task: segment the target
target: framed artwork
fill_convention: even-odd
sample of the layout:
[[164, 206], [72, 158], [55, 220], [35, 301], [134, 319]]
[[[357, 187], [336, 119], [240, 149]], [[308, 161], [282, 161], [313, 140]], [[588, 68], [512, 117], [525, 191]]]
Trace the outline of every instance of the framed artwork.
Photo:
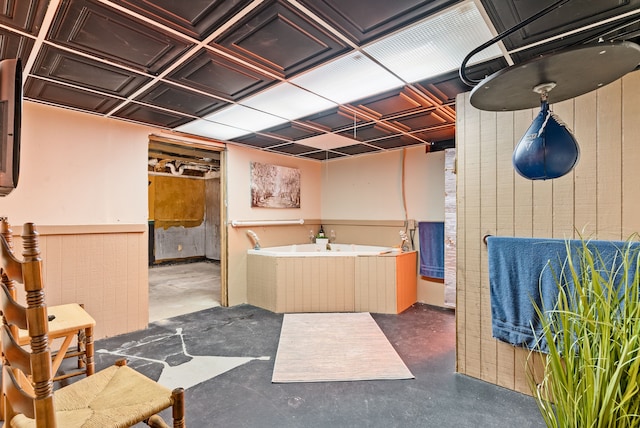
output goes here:
[[251, 162], [251, 207], [274, 208], [300, 208], [300, 170], [296, 168], [292, 168], [255, 162]]

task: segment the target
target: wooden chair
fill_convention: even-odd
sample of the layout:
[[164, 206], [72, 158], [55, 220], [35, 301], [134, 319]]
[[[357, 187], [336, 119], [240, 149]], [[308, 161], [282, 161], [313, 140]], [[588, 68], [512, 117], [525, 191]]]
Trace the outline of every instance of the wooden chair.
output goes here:
[[[52, 347], [55, 341], [61, 342], [53, 353], [52, 351], [54, 382], [81, 375], [91, 375], [95, 372], [94, 356], [93, 333], [96, 321], [84, 310], [83, 305], [76, 303], [48, 307], [49, 322], [48, 329], [49, 340]], [[0, 233], [8, 244], [9, 249], [13, 252], [13, 235], [7, 218], [0, 218]], [[15, 284], [16, 280], [4, 273], [1, 276], [1, 280], [9, 291], [11, 296], [14, 300], [18, 299]], [[77, 358], [77, 369], [66, 373], [59, 373], [59, 369], [63, 360], [70, 358]], [[19, 345], [27, 345], [30, 339], [27, 331], [21, 329], [18, 333]], [[76, 344], [75, 349], [70, 347], [75, 338]], [[0, 419], [2, 415], [0, 406]]]
[[[169, 427], [157, 414], [161, 411], [172, 406], [173, 428], [185, 428], [184, 391], [181, 387], [171, 391], [120, 362], [83, 379], [54, 391], [51, 352], [49, 346], [47, 309], [42, 278], [42, 264], [35, 225], [26, 223], [23, 232], [23, 261], [16, 259], [4, 238], [0, 233], [0, 258], [2, 273], [15, 280], [21, 279], [26, 292], [27, 307], [22, 306], [14, 299], [4, 283], [0, 283], [0, 308], [2, 312], [1, 334], [3, 375], [3, 400], [5, 404], [5, 425], [14, 428], [70, 428], [96, 426], [105, 427], [130, 427], [142, 421], [152, 427]], [[30, 339], [30, 350], [26, 349], [18, 344], [18, 329], [26, 330]]]

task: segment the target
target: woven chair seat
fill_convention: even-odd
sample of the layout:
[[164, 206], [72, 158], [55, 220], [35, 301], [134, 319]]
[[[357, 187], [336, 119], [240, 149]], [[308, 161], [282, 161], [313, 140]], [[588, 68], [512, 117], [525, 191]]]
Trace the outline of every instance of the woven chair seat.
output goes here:
[[[54, 404], [58, 427], [71, 428], [105, 428], [109, 427], [118, 428], [129, 427], [171, 406], [171, 391], [166, 388], [127, 366], [119, 366], [113, 365], [89, 377], [80, 380], [56, 391]], [[13, 418], [11, 422], [11, 428], [36, 428], [36, 421], [20, 414]]]

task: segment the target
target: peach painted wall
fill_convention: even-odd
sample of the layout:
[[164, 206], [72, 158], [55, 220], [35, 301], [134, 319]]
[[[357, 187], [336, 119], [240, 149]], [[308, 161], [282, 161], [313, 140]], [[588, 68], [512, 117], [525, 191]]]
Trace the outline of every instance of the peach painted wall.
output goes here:
[[[318, 228], [314, 225], [320, 217], [320, 213], [321, 169], [321, 162], [280, 155], [272, 153], [230, 145], [227, 149], [226, 164], [227, 176], [226, 193], [227, 197], [228, 269], [228, 292], [229, 306], [247, 302], [246, 259], [246, 250], [253, 247], [246, 233], [247, 229], [253, 230], [258, 236], [263, 247], [291, 244], [298, 242], [307, 242], [310, 228]], [[301, 207], [297, 209], [252, 208], [250, 193], [250, 162], [267, 163], [301, 169]], [[286, 226], [253, 226], [249, 228], [235, 228], [230, 225], [231, 220], [292, 220], [301, 218], [308, 222], [304, 225]]]
[[[322, 186], [322, 219], [370, 220], [405, 220], [405, 210], [402, 196], [403, 180], [406, 204], [406, 218], [418, 221], [444, 221], [444, 152], [426, 153], [424, 145], [406, 149], [330, 161], [323, 165]], [[438, 306], [444, 306], [444, 283], [418, 277], [418, 301]], [[391, 241], [373, 243], [377, 245], [399, 245], [398, 233], [394, 230]], [[413, 241], [418, 246], [417, 231]]]
[[123, 224], [147, 224], [147, 164], [148, 136], [153, 128], [25, 101], [24, 106], [22, 132], [21, 167], [18, 188], [0, 201], [2, 213], [8, 216], [13, 224], [31, 221], [41, 224], [54, 225]]
[[[147, 227], [147, 155], [149, 134], [161, 132], [154, 128], [33, 103], [24, 102], [21, 173], [18, 188], [7, 197], [0, 199], [0, 214], [8, 216], [16, 231], [20, 231], [23, 222], [32, 221], [41, 227], [46, 279], [50, 305], [81, 300], [97, 321], [96, 338], [104, 337], [144, 328], [148, 320]], [[226, 155], [226, 195], [229, 220], [306, 219], [304, 226], [254, 227], [264, 246], [308, 241], [309, 229], [317, 230], [321, 218], [334, 217], [345, 219], [372, 220], [381, 219], [402, 220], [401, 182], [402, 150], [323, 163], [230, 145]], [[408, 216], [420, 220], [441, 220], [443, 216], [442, 154], [425, 154], [423, 146], [407, 150], [405, 163]], [[302, 196], [301, 209], [251, 209], [249, 192], [249, 170], [251, 160], [301, 169]], [[228, 248], [229, 305], [246, 302], [246, 249], [252, 246], [246, 235], [246, 228], [228, 228]], [[442, 298], [441, 284], [420, 284], [418, 300], [438, 305]], [[386, 195], [383, 203], [377, 202], [382, 194]]]
[[[97, 321], [95, 337], [99, 338], [144, 328], [148, 321], [147, 231], [147, 162], [148, 136], [152, 128], [25, 101], [22, 128], [21, 167], [18, 186], [9, 196], [0, 199], [0, 214], [8, 217], [15, 233], [19, 235], [23, 222], [35, 222], [40, 231], [48, 303], [52, 305], [73, 302], [84, 303], [87, 310]], [[18, 254], [20, 240], [16, 238]]]

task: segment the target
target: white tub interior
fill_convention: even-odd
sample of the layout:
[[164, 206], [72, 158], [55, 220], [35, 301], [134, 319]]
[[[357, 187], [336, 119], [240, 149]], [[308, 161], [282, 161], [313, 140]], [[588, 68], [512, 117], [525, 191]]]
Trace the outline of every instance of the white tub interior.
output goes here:
[[354, 244], [342, 244], [332, 243], [329, 250], [323, 245], [308, 243], [310, 244], [294, 244], [285, 246], [267, 247], [258, 250], [252, 249], [248, 250], [248, 254], [255, 254], [269, 256], [290, 257], [313, 256], [344, 256], [375, 255], [384, 254], [399, 251], [398, 248], [379, 246], [373, 246]]

